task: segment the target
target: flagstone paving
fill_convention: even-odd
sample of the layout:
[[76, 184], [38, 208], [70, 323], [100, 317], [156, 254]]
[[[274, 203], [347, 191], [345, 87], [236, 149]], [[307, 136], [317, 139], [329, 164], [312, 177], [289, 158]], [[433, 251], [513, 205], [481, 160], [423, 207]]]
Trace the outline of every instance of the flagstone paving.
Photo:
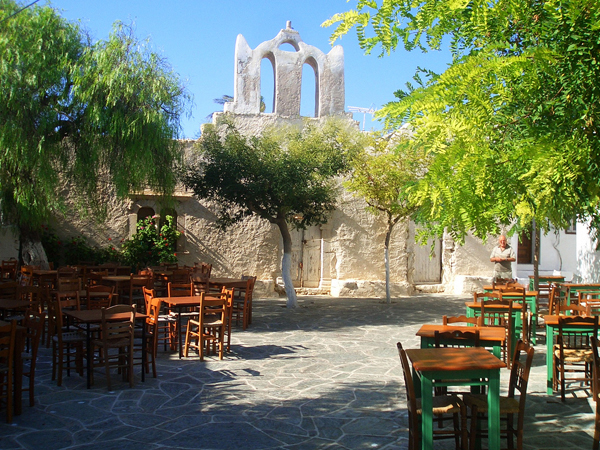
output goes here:
[[[51, 379], [50, 350], [42, 348], [37, 375], [36, 406], [30, 407], [25, 393], [23, 414], [15, 417], [12, 424], [0, 423], [0, 449], [96, 449], [100, 450], [175, 449], [406, 449], [408, 441], [404, 383], [395, 344], [400, 340], [405, 348], [417, 348], [420, 342], [415, 334], [422, 323], [441, 321], [442, 314], [464, 314], [464, 302], [468, 297], [428, 294], [393, 300], [391, 305], [377, 299], [348, 299], [309, 296], [299, 298], [299, 309], [287, 310], [283, 299], [257, 299], [254, 303], [253, 324], [245, 331], [235, 327], [232, 334], [232, 351], [221, 361], [212, 356], [202, 363], [195, 357], [179, 360], [175, 354], [159, 351], [158, 378], [148, 377], [143, 383], [137, 378], [133, 389], [113, 375], [113, 391], [107, 391], [103, 372], [97, 371], [92, 389], [85, 389], [85, 379], [72, 373], [59, 388]], [[591, 449], [594, 423], [594, 407], [586, 390], [570, 392], [566, 402], [545, 393], [545, 347], [543, 342], [537, 344], [528, 397], [525, 439], [525, 449]], [[453, 441], [439, 441], [435, 448], [454, 448]], [[502, 370], [502, 383], [505, 390], [508, 380], [508, 370]]]

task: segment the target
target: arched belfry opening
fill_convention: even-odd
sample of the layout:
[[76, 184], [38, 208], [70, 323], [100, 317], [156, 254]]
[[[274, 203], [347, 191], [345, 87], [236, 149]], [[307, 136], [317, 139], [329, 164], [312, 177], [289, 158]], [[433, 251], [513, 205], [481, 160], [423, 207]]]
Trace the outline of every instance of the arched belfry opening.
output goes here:
[[261, 59], [260, 70], [260, 105], [259, 112], [264, 113], [271, 113], [275, 112], [275, 97], [276, 93], [275, 70], [275, 62], [272, 54], [267, 54]]
[[306, 117], [319, 117], [319, 81], [318, 66], [313, 57], [307, 59], [305, 63], [302, 66], [301, 100], [300, 107], [300, 115]]
[[[313, 80], [314, 88], [309, 89], [311, 101], [314, 97], [314, 106], [308, 116], [320, 117], [344, 113], [344, 99], [345, 95], [344, 80], [344, 59], [342, 46], [336, 46], [327, 55], [315, 47], [303, 42], [298, 32], [291, 27], [289, 20], [286, 28], [281, 30], [276, 37], [259, 45], [255, 49], [251, 49], [242, 35], [237, 36], [235, 54], [236, 64], [234, 94], [234, 101], [224, 104], [224, 111], [236, 114], [261, 114], [261, 96], [266, 99], [267, 88], [264, 79], [267, 72], [263, 60], [267, 59], [271, 62], [273, 71], [273, 114], [286, 117], [300, 117], [304, 77]], [[270, 110], [267, 105], [265, 112]]]

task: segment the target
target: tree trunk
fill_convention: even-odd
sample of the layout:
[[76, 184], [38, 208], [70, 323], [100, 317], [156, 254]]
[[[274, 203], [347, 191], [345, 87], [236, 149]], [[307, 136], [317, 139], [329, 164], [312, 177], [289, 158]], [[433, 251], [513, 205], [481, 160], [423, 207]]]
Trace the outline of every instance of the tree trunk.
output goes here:
[[391, 235], [394, 224], [393, 224], [388, 221], [388, 225], [386, 233], [384, 248], [385, 269], [386, 285], [386, 303], [391, 304], [390, 283], [390, 273], [389, 252], [389, 248]]
[[540, 234], [535, 221], [533, 221], [533, 231], [532, 229], [533, 237], [533, 247], [534, 245], [533, 254], [533, 259], [534, 291], [538, 291], [539, 283], [539, 268], [540, 246]]
[[21, 233], [20, 241], [20, 256], [22, 264], [38, 266], [42, 269], [46, 271], [49, 267], [47, 256], [40, 240], [34, 236], [31, 236], [26, 233]]
[[287, 308], [297, 308], [297, 299], [291, 276], [291, 265], [292, 241], [287, 222], [283, 219], [279, 219], [276, 223], [281, 233], [283, 241], [283, 249], [284, 251], [282, 261], [282, 276], [287, 298]]

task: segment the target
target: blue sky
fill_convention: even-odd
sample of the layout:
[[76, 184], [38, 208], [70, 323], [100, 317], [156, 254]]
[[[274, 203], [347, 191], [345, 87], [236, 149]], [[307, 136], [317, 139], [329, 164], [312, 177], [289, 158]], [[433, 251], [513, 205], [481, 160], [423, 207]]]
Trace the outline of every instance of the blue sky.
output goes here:
[[[201, 125], [209, 114], [222, 108], [212, 100], [225, 94], [233, 95], [234, 62], [235, 41], [238, 34], [243, 34], [251, 48], [273, 38], [291, 19], [293, 28], [299, 32], [303, 41], [328, 53], [331, 48], [328, 40], [334, 28], [322, 28], [320, 24], [336, 13], [353, 8], [357, 2], [341, 0], [214, 0], [210, 1], [200, 0], [54, 0], [48, 3], [69, 20], [79, 20], [95, 40], [107, 38], [114, 22], [134, 23], [136, 36], [141, 39], [150, 38], [153, 47], [165, 57], [184, 81], [194, 98], [190, 118], [186, 117], [181, 121], [185, 138], [198, 138]], [[353, 31], [335, 43], [344, 47], [345, 69], [346, 111], [349, 106], [378, 108], [394, 99], [393, 92], [404, 87], [406, 82], [411, 80], [418, 66], [442, 72], [450, 60], [448, 52], [432, 52], [424, 54], [418, 51], [409, 53], [399, 50], [390, 56], [379, 58], [377, 52], [366, 56], [358, 45], [356, 35]], [[367, 115], [365, 129], [382, 128]], [[315, 107], [303, 99], [301, 113], [309, 115], [306, 111]], [[303, 92], [314, 92], [314, 87], [303, 85]], [[355, 113], [353, 118], [363, 123], [363, 114]], [[273, 82], [265, 79], [264, 83]]]

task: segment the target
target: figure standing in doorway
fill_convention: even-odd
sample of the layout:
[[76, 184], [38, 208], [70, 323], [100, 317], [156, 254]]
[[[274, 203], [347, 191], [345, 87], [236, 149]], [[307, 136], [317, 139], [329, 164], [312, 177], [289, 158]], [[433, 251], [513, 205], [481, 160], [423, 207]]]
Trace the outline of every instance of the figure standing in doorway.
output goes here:
[[499, 278], [507, 279], [508, 278], [512, 278], [512, 262], [516, 260], [514, 250], [508, 245], [506, 236], [501, 235], [498, 240], [498, 246], [493, 249], [490, 257], [490, 261], [495, 263], [494, 270], [494, 277], [496, 281]]

